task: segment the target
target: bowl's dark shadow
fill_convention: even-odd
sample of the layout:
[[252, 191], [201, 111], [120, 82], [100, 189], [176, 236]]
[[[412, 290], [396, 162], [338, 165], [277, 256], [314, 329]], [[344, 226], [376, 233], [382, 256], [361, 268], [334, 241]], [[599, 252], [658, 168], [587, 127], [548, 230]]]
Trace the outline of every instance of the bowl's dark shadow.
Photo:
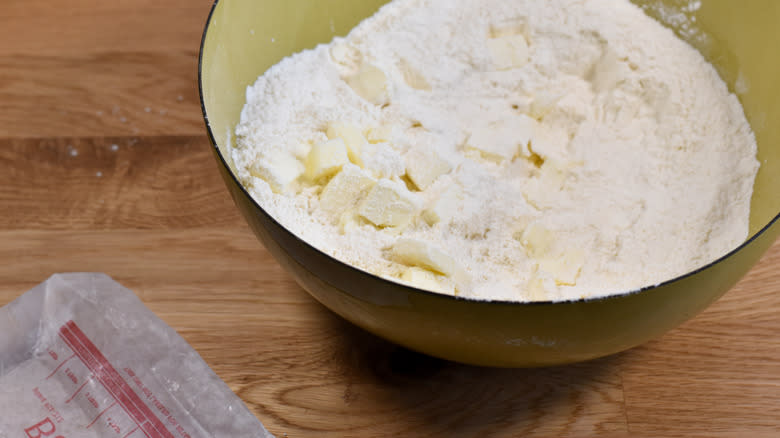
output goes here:
[[[401, 422], [413, 425], [418, 436], [479, 437], [512, 430], [511, 436], [523, 436], [532, 432], [555, 436], [573, 432], [626, 431], [623, 392], [619, 364], [626, 353], [578, 364], [537, 369], [504, 369], [471, 366], [447, 361], [411, 351], [381, 339], [331, 314], [330, 318], [322, 318], [328, 329], [340, 333], [334, 343], [338, 362], [342, 368], [345, 385], [344, 400], [347, 405], [365, 403], [364, 397], [375, 397], [370, 403], [383, 403], [381, 410], [395, 412]], [[367, 388], [368, 394], [360, 394], [360, 388]]]

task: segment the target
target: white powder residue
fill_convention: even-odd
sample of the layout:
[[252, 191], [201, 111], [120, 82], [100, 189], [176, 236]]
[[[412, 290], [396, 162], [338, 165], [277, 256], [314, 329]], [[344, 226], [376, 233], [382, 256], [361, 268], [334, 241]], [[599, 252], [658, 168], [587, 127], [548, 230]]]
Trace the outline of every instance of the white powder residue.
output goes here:
[[698, 52], [626, 0], [395, 0], [343, 38], [282, 60], [249, 87], [232, 154], [241, 181], [263, 208], [296, 235], [338, 259], [375, 274], [435, 291], [477, 298], [519, 301], [576, 299], [623, 292], [658, 283], [698, 268], [731, 250], [746, 239], [753, 182], [758, 168], [756, 143], [741, 106], [709, 63]]
[[671, 4], [661, 1], [642, 3], [641, 8], [649, 15], [657, 19], [676, 32], [686, 40], [695, 46], [699, 50], [706, 54], [712, 49], [711, 45], [712, 43], [711, 38], [704, 32], [698, 26], [696, 13], [702, 8], [702, 0], [678, 0], [675, 4]]

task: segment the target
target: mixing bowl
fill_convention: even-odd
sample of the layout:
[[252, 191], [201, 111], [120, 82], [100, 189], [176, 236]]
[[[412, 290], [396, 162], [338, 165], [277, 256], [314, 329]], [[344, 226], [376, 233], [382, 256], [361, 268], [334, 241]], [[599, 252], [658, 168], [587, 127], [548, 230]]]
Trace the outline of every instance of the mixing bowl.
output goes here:
[[436, 294], [390, 282], [333, 259], [293, 235], [259, 206], [237, 180], [228, 151], [234, 140], [232, 135], [245, 99], [245, 91], [266, 69], [290, 54], [331, 40], [333, 36], [344, 35], [363, 19], [374, 13], [386, 0], [223, 0], [215, 2], [204, 33], [200, 56], [200, 86], [203, 114], [220, 171], [236, 204], [260, 240], [284, 268], [319, 302], [353, 323], [381, 337], [414, 350], [450, 360], [479, 365], [514, 367], [541, 366], [576, 362], [619, 352], [655, 338], [700, 312], [730, 289], [772, 244], [780, 231], [780, 80], [780, 25], [780, 9], [775, 0], [753, 0], [735, 5], [732, 0], [672, 1], [637, 1], [646, 11], [671, 27], [701, 51], [714, 64], [731, 88], [739, 91], [748, 118], [756, 132], [762, 166], [755, 185], [748, 241], [722, 258], [691, 273], [642, 290], [602, 298], [568, 302], [521, 303], [471, 300]]

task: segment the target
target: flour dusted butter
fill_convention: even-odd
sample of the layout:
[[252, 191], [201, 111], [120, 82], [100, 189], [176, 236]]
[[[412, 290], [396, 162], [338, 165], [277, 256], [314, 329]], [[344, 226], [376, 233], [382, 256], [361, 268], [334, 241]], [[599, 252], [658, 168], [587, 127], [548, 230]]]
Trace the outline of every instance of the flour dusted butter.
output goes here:
[[319, 249], [347, 263], [392, 280], [436, 292], [476, 298], [518, 301], [567, 300], [607, 295], [659, 283], [706, 264], [741, 243], [747, 237], [750, 200], [758, 166], [755, 140], [737, 99], [700, 54], [626, 0], [394, 0], [346, 36], [284, 59], [249, 86], [232, 156], [242, 182], [260, 204], [284, 226]]

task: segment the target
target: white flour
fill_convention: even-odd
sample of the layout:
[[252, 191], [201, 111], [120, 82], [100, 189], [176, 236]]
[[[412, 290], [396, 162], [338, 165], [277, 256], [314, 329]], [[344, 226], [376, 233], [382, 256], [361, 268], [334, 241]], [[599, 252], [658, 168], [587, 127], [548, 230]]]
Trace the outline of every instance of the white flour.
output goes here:
[[[755, 140], [738, 101], [701, 55], [626, 0], [396, 0], [352, 31], [348, 37], [284, 59], [249, 87], [232, 156], [241, 180], [258, 202], [285, 227], [326, 253], [372, 273], [460, 296], [518, 301], [578, 299], [626, 291], [662, 282], [701, 266], [726, 253], [746, 239], [752, 186], [758, 167]], [[349, 166], [341, 174], [368, 174], [367, 186], [351, 179], [344, 187], [359, 187], [336, 204], [319, 200], [328, 177], [303, 172], [303, 163], [315, 161], [309, 149], [326, 141], [328, 126], [338, 122], [354, 124], [370, 141], [360, 157], [364, 170]], [[377, 219], [366, 205], [372, 178], [394, 180], [402, 196], [393, 203], [395, 215]], [[401, 239], [413, 239], [452, 257], [440, 263], [414, 250], [390, 250]], [[340, 165], [345, 155], [322, 155]], [[421, 173], [436, 168], [433, 176]]]

